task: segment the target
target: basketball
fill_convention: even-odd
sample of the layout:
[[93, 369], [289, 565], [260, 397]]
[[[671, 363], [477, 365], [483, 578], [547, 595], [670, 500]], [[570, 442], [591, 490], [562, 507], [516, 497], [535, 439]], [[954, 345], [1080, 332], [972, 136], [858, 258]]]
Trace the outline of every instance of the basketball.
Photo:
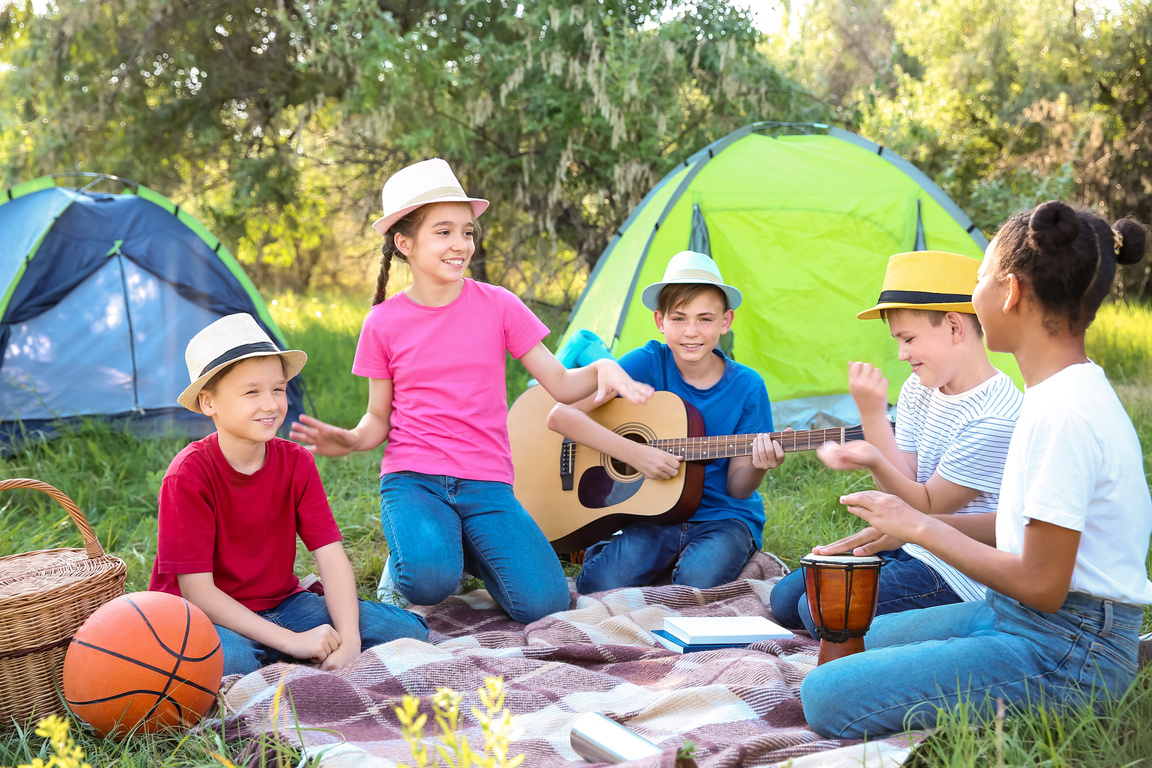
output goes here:
[[119, 739], [133, 731], [147, 733], [196, 724], [215, 702], [222, 675], [223, 657], [219, 637], [211, 621], [200, 609], [178, 596], [160, 592], [138, 592], [121, 596], [101, 606], [81, 626], [68, 646], [63, 669], [63, 687], [66, 700], [73, 713], [92, 726], [99, 735]]

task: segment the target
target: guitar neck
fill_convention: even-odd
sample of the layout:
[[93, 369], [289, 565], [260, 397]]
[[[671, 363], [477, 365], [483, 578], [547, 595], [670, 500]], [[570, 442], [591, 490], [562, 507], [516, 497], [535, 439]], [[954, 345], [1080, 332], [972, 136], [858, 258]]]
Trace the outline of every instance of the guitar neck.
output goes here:
[[[709, 436], [653, 440], [651, 445], [683, 458], [688, 461], [699, 461], [750, 455], [756, 434]], [[769, 433], [770, 440], [778, 442], [785, 452], [806, 451], [815, 449], [827, 442], [842, 444], [851, 440], [863, 440], [863, 432], [861, 426]]]

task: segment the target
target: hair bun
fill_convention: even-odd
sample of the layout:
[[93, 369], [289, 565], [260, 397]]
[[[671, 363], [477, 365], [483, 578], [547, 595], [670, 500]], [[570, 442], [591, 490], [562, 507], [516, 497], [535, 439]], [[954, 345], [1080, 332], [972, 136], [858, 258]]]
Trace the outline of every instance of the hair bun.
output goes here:
[[1113, 229], [1120, 233], [1123, 239], [1123, 243], [1116, 257], [1117, 263], [1124, 265], [1129, 265], [1137, 263], [1144, 257], [1147, 243], [1147, 231], [1143, 225], [1133, 219], [1125, 218], [1116, 222]]
[[1029, 240], [1031, 245], [1038, 250], [1046, 250], [1064, 247], [1073, 241], [1079, 233], [1081, 224], [1079, 217], [1071, 207], [1060, 201], [1053, 200], [1043, 203], [1034, 210], [1029, 221]]

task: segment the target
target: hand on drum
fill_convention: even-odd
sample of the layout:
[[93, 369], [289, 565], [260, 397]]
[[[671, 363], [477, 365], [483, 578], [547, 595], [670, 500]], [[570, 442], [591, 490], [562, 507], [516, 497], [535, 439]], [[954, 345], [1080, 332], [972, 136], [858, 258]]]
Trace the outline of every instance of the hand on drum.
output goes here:
[[821, 555], [832, 555], [850, 552], [854, 555], [860, 557], [872, 555], [897, 549], [907, 542], [892, 536], [882, 533], [875, 528], [869, 526], [856, 533], [826, 545], [813, 547], [811, 553]]
[[818, 458], [830, 468], [840, 470], [870, 469], [881, 457], [879, 450], [870, 443], [860, 440], [839, 444], [827, 441], [817, 449], [816, 453]]
[[840, 496], [840, 502], [844, 504], [849, 512], [863, 519], [879, 532], [906, 542], [918, 542], [922, 537], [926, 524], [932, 522], [929, 516], [915, 509], [896, 496], [875, 490], [868, 490]]

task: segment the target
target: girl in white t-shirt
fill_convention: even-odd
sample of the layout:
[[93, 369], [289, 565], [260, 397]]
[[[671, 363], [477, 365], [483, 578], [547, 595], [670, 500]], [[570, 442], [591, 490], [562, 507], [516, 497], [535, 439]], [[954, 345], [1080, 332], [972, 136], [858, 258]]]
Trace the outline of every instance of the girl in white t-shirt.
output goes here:
[[[381, 519], [390, 554], [382, 578], [381, 598], [397, 604], [436, 604], [456, 590], [464, 570], [482, 579], [491, 595], [511, 617], [526, 624], [570, 605], [564, 573], [548, 540], [512, 493], [513, 471], [507, 426], [505, 355], [517, 357], [554, 399], [568, 404], [595, 394], [598, 403], [618, 394], [633, 402], [646, 402], [654, 389], [632, 380], [612, 358], [601, 359], [584, 368], [566, 369], [542, 343], [549, 330], [517, 297], [504, 289], [465, 278], [478, 230], [476, 219], [488, 206], [488, 201], [467, 196], [445, 160], [431, 159], [404, 168], [386, 180], [382, 193], [384, 215], [372, 225], [385, 237], [373, 308], [364, 322], [352, 371], [369, 379], [368, 410], [354, 429], [340, 429], [308, 416], [293, 424], [291, 435], [317, 454], [336, 456], [375, 449], [387, 439], [380, 479]], [[384, 300], [392, 259], [408, 263], [412, 286]]]
[[1007, 221], [989, 247], [972, 300], [990, 349], [1014, 353], [1028, 388], [1006, 459], [997, 515], [928, 517], [892, 496], [871, 490], [842, 497], [847, 509], [884, 533], [922, 545], [953, 566], [989, 587], [986, 599], [878, 617], [865, 640], [868, 651], [818, 666], [802, 683], [801, 696], [806, 717], [816, 731], [832, 737], [880, 737], [906, 729], [935, 726], [938, 711], [967, 701], [978, 716], [990, 720], [1000, 698], [1013, 707], [1080, 705], [1123, 694], [1135, 679], [1142, 606], [1152, 604], [1146, 561], [1152, 526], [1152, 504], [1136, 432], [1101, 369], [1085, 356], [1085, 331], [1112, 285], [1117, 264], [1134, 264], [1144, 256], [1147, 234], [1140, 224], [1125, 218], [1111, 227], [1096, 215], [1053, 200]]

